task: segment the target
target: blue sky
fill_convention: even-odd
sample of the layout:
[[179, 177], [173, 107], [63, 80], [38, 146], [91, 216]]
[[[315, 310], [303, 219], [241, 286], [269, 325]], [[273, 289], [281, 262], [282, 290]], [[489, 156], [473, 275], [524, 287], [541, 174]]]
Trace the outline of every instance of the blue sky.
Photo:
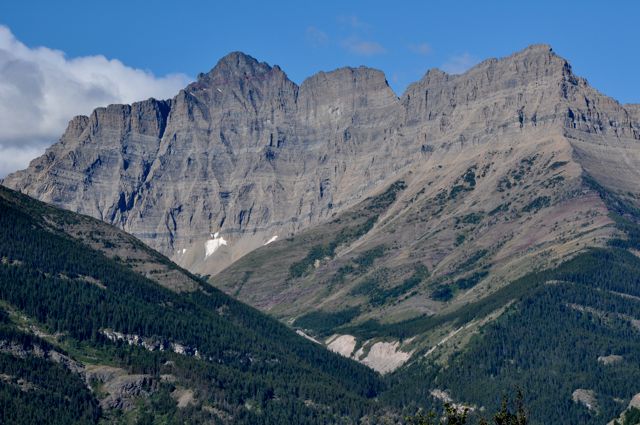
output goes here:
[[576, 72], [585, 77], [597, 88], [623, 102], [640, 102], [640, 86], [638, 82], [640, 30], [640, 1], [542, 1], [520, 2], [498, 1], [296, 1], [168, 1], [112, 0], [107, 2], [66, 0], [62, 1], [5, 1], [0, 4], [0, 22], [8, 26], [19, 40], [30, 46], [45, 46], [61, 50], [71, 57], [100, 54], [120, 60], [129, 66], [150, 70], [155, 74], [182, 73], [192, 76], [210, 69], [220, 57], [231, 51], [240, 50], [271, 64], [279, 64], [292, 79], [298, 83], [315, 72], [347, 65], [366, 65], [382, 69], [398, 95], [411, 82], [421, 77], [429, 67], [444, 67], [454, 71], [481, 59], [503, 56], [534, 43], [548, 43], [571, 62]]
[[149, 97], [170, 97], [195, 76], [212, 68], [220, 57], [237, 49], [271, 64], [278, 64], [297, 84], [317, 71], [346, 66], [365, 65], [383, 70], [392, 87], [399, 96], [409, 83], [417, 80], [430, 68], [436, 67], [458, 74], [484, 58], [505, 56], [534, 43], [548, 43], [572, 64], [576, 74], [587, 78], [594, 87], [624, 103], [640, 101], [640, 87], [638, 83], [640, 28], [640, 2], [634, 1], [472, 1], [296, 1], [163, 1], [122, 0], [96, 1], [7, 0], [0, 3], [0, 176], [22, 167], [57, 139], [73, 114], [89, 114], [94, 107], [110, 103], [135, 101]]

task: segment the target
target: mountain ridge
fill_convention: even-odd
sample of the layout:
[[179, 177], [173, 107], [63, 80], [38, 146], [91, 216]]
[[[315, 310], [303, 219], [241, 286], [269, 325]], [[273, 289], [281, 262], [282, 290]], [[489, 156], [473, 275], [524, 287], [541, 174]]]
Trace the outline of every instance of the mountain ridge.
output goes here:
[[[306, 229], [288, 239], [252, 252], [212, 278], [212, 282], [237, 297], [305, 330], [308, 323], [339, 335], [322, 335], [327, 345], [353, 337], [353, 350], [339, 350], [366, 363], [367, 355], [356, 348], [390, 341], [380, 334], [361, 339], [353, 334], [340, 335], [342, 325], [365, 326], [367, 320], [382, 320], [386, 325], [427, 315], [437, 318], [460, 311], [465, 304], [489, 298], [532, 270], [549, 268], [568, 260], [589, 247], [603, 247], [620, 236], [607, 204], [590, 182], [595, 181], [637, 206], [638, 126], [618, 102], [602, 96], [572, 72], [569, 64], [543, 44], [524, 50], [502, 60], [486, 60], [463, 75], [453, 76], [430, 70], [423, 79], [411, 85], [400, 100], [405, 103], [404, 135], [420, 152], [398, 176], [407, 186], [364, 235], [330, 250], [341, 231], [350, 231], [345, 225], [351, 215], [366, 214], [366, 200], [333, 215], [331, 220]], [[388, 358], [415, 350], [416, 341], [390, 340], [397, 345]], [[317, 262], [301, 276], [287, 274], [311, 257]], [[427, 267], [430, 275], [421, 282], [410, 277], [415, 267]], [[328, 328], [320, 323], [320, 318], [330, 324], [338, 316], [347, 320]], [[375, 252], [374, 262], [363, 269], [357, 266]], [[381, 195], [391, 182], [382, 183], [371, 196]], [[439, 342], [424, 335], [427, 346]]]
[[[567, 61], [554, 53], [550, 46], [538, 43], [504, 58], [486, 60], [457, 76], [430, 69], [399, 97], [390, 88], [382, 71], [364, 67], [346, 67], [309, 76], [298, 86], [280, 69], [240, 52], [232, 52], [169, 101], [148, 100], [127, 105], [112, 105], [72, 119], [62, 139], [26, 169], [5, 177], [4, 184], [38, 198], [118, 225], [194, 272], [214, 275], [247, 253], [274, 238], [290, 236], [306, 228], [324, 222], [416, 168], [421, 161], [436, 157], [454, 158], [464, 146], [485, 144], [495, 138], [519, 137], [518, 128], [530, 138], [546, 132], [575, 140], [569, 150], [585, 158], [587, 172], [606, 183], [607, 177], [594, 158], [593, 136], [633, 140], [640, 138], [637, 120], [622, 105], [590, 88], [584, 79], [574, 76]], [[611, 160], [630, 153], [622, 147], [610, 151]], [[205, 256], [207, 243], [218, 246], [216, 253]], [[218, 233], [227, 244], [217, 243], [213, 235]], [[628, 180], [617, 185], [632, 186]]]
[[[325, 71], [319, 71], [312, 75], [307, 77], [299, 84], [289, 80], [283, 70], [276, 64], [272, 66], [265, 62], [261, 62], [249, 54], [239, 51], [234, 51], [223, 56], [213, 68], [207, 72], [198, 74], [195, 81], [188, 84], [182, 91], [187, 89], [191, 86], [197, 86], [203, 79], [210, 78], [223, 68], [246, 71], [247, 67], [240, 67], [239, 63], [255, 65], [248, 70], [255, 70], [256, 64], [266, 72], [275, 71], [281, 72], [298, 90], [308, 80], [345, 71], [352, 71], [363, 70], [381, 74], [386, 79], [384, 71], [364, 65], [354, 66], [344, 66]], [[541, 52], [548, 53], [564, 62], [571, 73], [568, 61], [555, 53], [551, 45], [543, 43], [529, 45], [524, 49], [506, 56], [488, 58], [474, 65], [462, 73], [455, 74], [446, 72], [436, 67], [428, 69], [420, 79], [413, 82], [400, 94], [394, 92], [399, 100], [405, 97], [410, 87], [419, 83], [433, 74], [449, 78], [454, 78], [476, 72], [482, 68], [500, 61], [514, 59], [530, 52]], [[118, 103], [97, 107], [96, 111], [115, 106], [130, 106], [151, 101], [162, 102], [167, 102], [171, 99], [158, 99], [152, 97], [128, 104]], [[65, 133], [78, 127], [77, 121], [87, 120], [90, 116], [81, 114], [73, 117], [69, 122]], [[640, 105], [636, 103], [621, 104], [616, 100], [620, 106], [629, 108], [635, 111]], [[225, 84], [231, 82], [224, 80]], [[579, 76], [585, 82], [587, 80]], [[236, 62], [235, 66], [231, 65]]]

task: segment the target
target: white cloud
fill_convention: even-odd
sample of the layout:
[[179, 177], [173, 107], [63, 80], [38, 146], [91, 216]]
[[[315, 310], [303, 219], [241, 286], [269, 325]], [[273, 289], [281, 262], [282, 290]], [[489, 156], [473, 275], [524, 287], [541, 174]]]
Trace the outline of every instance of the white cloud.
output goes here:
[[461, 74], [463, 73], [473, 66], [478, 63], [478, 59], [468, 53], [463, 53], [463, 54], [450, 57], [445, 63], [441, 66], [442, 70], [450, 74]]
[[113, 103], [129, 103], [151, 97], [163, 99], [172, 97], [189, 82], [189, 78], [181, 73], [158, 77], [149, 72], [125, 66], [122, 62], [99, 55], [74, 58], [67, 58], [63, 52], [45, 47], [30, 48], [17, 40], [8, 27], [0, 25], [0, 178], [12, 171], [25, 167], [30, 159], [43, 152], [45, 147], [56, 141], [63, 132], [69, 120], [75, 115], [88, 114], [96, 107]]
[[329, 39], [328, 35], [324, 32], [317, 28], [313, 26], [309, 26], [306, 30], [306, 38], [312, 45], [317, 46], [322, 46], [327, 44]]
[[355, 37], [351, 37], [342, 41], [342, 46], [348, 51], [355, 54], [365, 56], [371, 56], [386, 53], [386, 49], [382, 45], [378, 43], [373, 41], [369, 41], [361, 40]]
[[430, 44], [426, 43], [422, 43], [414, 44], [410, 44], [408, 47], [410, 51], [416, 54], [423, 55], [427, 55], [432, 52], [432, 48], [431, 48]]

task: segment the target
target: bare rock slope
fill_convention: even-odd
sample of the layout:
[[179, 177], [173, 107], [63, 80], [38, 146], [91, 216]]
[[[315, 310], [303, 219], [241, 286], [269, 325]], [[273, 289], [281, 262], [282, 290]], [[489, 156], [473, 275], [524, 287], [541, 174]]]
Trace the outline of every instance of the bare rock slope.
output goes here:
[[[567, 62], [553, 53], [547, 45], [536, 45], [506, 58], [485, 61], [463, 75], [449, 75], [433, 69], [397, 99], [380, 71], [362, 67], [317, 73], [297, 87], [278, 66], [272, 67], [241, 53], [231, 53], [169, 101], [151, 99], [129, 105], [112, 105], [73, 119], [62, 138], [26, 169], [6, 177], [3, 184], [45, 201], [101, 219], [121, 227], [192, 271], [213, 275], [256, 248], [328, 220], [408, 172], [424, 200], [447, 185], [452, 185], [470, 166], [494, 187], [518, 169], [520, 159], [529, 158], [547, 174], [559, 173], [568, 188], [585, 171], [604, 183], [622, 190], [634, 191], [638, 175], [638, 116], [636, 106], [625, 107], [591, 89], [585, 81], [573, 75]], [[535, 235], [524, 235], [513, 242], [525, 247]], [[597, 199], [587, 200], [581, 208], [599, 210]], [[548, 166], [563, 163], [556, 171]]]
[[[237, 297], [288, 321], [316, 312], [355, 312], [348, 320], [384, 319], [391, 322], [421, 315], [444, 314], [487, 295], [534, 268], [552, 265], [589, 246], [600, 246], [617, 234], [597, 187], [603, 187], [635, 204], [640, 194], [640, 116], [637, 105], [623, 105], [595, 90], [547, 45], [535, 45], [505, 58], [486, 60], [460, 76], [431, 69], [398, 99], [380, 71], [362, 67], [318, 73], [297, 86], [276, 66], [269, 66], [241, 53], [231, 53], [169, 101], [148, 100], [130, 105], [113, 105], [73, 119], [63, 137], [27, 169], [8, 176], [3, 184], [45, 201], [118, 225], [195, 273], [217, 275], [212, 282]], [[444, 345], [451, 334], [467, 339], [468, 331], [442, 329], [427, 338], [429, 346]], [[353, 356], [365, 360], [376, 340], [357, 341]], [[394, 352], [413, 352], [412, 343], [393, 346]]]
[[600, 192], [603, 187], [637, 206], [640, 157], [640, 126], [632, 107], [624, 106], [592, 89], [585, 80], [573, 74], [568, 63], [545, 46], [534, 46], [506, 58], [487, 60], [462, 75], [451, 76], [435, 70], [410, 87], [399, 100], [403, 110], [392, 150], [403, 152], [407, 162], [395, 162], [400, 171], [390, 175], [357, 204], [335, 212], [326, 222], [298, 232], [294, 237], [276, 241], [243, 257], [212, 280], [226, 291], [321, 338], [343, 332], [326, 341], [329, 346], [335, 341], [353, 341], [350, 356], [361, 360], [381, 340], [395, 344], [393, 356], [425, 350], [428, 356], [442, 362], [453, 346], [461, 347], [477, 329], [500, 314], [505, 304], [460, 328], [434, 326], [419, 338], [402, 341], [389, 340], [381, 330], [362, 333], [356, 342], [344, 327], [353, 323], [361, 332], [369, 319], [391, 325], [424, 316], [436, 318], [459, 313], [466, 305], [486, 298], [529, 271], [553, 266], [587, 248], [601, 246], [619, 235]]
[[[63, 137], [27, 169], [7, 177], [3, 184], [51, 203], [116, 224], [183, 265], [200, 272], [215, 273], [244, 254], [278, 236], [282, 238], [322, 220], [331, 212], [353, 203], [385, 177], [395, 173], [404, 159], [394, 147], [401, 107], [381, 72], [365, 68], [345, 69], [315, 75], [298, 87], [280, 70], [240, 53], [232, 53], [221, 60], [211, 72], [202, 75], [170, 101], [159, 101], [152, 99], [130, 105], [113, 105], [97, 109], [88, 117], [74, 117]], [[395, 156], [397, 161], [382, 160]]]

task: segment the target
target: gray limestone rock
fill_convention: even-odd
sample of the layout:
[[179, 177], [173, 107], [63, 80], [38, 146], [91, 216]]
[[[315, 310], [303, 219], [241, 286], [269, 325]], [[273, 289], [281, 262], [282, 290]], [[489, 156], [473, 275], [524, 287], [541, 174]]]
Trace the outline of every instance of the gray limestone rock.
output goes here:
[[199, 75], [197, 80], [166, 102], [152, 99], [128, 105], [112, 105], [73, 119], [61, 139], [26, 168], [7, 177], [2, 184], [53, 204], [115, 224], [194, 272], [215, 274], [245, 254], [273, 240], [285, 238], [331, 218], [409, 172], [437, 182], [438, 166], [453, 170], [468, 168], [481, 154], [505, 148], [504, 141], [541, 150], [545, 140], [555, 139], [554, 152], [562, 152], [577, 161], [577, 167], [597, 178], [602, 184], [636, 193], [640, 167], [640, 115], [638, 106], [622, 105], [590, 88], [584, 79], [574, 76], [568, 63], [545, 45], [535, 45], [505, 58], [487, 60], [461, 75], [450, 75], [438, 70], [430, 70], [398, 99], [388, 85], [382, 72], [364, 67], [317, 73], [297, 87], [280, 69], [238, 52], [223, 57], [209, 73]]

